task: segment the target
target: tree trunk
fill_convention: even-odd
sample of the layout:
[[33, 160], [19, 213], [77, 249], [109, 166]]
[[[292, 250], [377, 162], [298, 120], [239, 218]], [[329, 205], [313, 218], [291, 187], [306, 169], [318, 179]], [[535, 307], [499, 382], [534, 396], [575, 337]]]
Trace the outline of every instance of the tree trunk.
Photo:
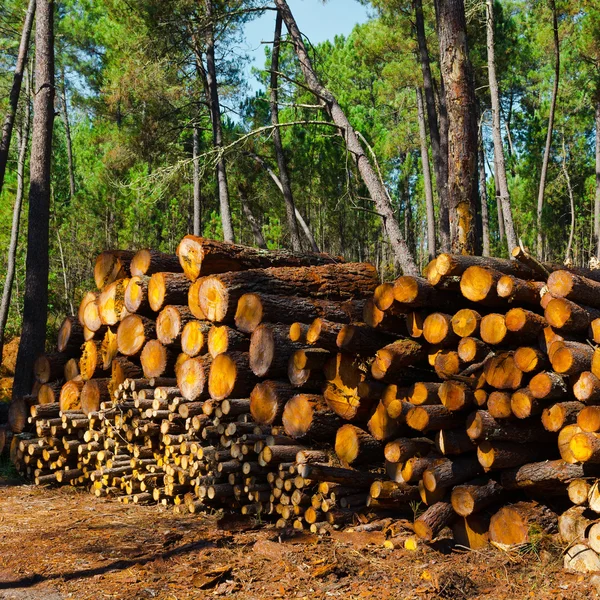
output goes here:
[[257, 246], [263, 249], [267, 249], [267, 245], [262, 233], [260, 226], [250, 208], [245, 188], [241, 183], [238, 187], [240, 194], [240, 200], [243, 213], [251, 227]]
[[560, 69], [560, 53], [558, 29], [558, 17], [556, 7], [555, 0], [549, 0], [553, 18], [553, 32], [555, 63], [555, 70], [554, 79], [548, 123], [548, 127], [541, 172], [537, 206], [537, 256], [538, 260], [542, 260], [543, 250], [542, 217], [546, 180], [552, 139], [554, 118], [559, 85]]
[[478, 249], [477, 222], [477, 138], [476, 103], [471, 65], [468, 54], [465, 13], [463, 0], [439, 0], [437, 16], [440, 51], [440, 64], [444, 84], [449, 127], [448, 132], [448, 200], [452, 246], [454, 252], [464, 254], [476, 254]]
[[283, 148], [279, 126], [278, 109], [278, 80], [279, 62], [280, 42], [282, 26], [282, 19], [281, 14], [277, 11], [271, 62], [270, 91], [270, 104], [272, 131], [273, 141], [285, 205], [287, 222], [291, 240], [292, 250], [297, 251], [301, 250], [300, 238], [297, 224], [295, 216], [295, 207], [288, 170]]
[[564, 262], [567, 266], [572, 264], [571, 252], [575, 230], [575, 208], [573, 192], [571, 182], [566, 163], [566, 151], [563, 137], [562, 157], [561, 166], [564, 175], [569, 197], [571, 213], [570, 230], [568, 242]]
[[318, 97], [326, 102], [328, 112], [333, 120], [340, 129], [345, 141], [348, 152], [354, 157], [358, 170], [370, 194], [376, 209], [381, 217], [396, 260], [405, 274], [418, 275], [418, 270], [410, 251], [402, 234], [386, 189], [364, 150], [356, 132], [333, 94], [321, 84], [315, 72], [300, 32], [286, 0], [276, 0], [276, 4], [288, 29], [305, 78], [307, 87]]
[[435, 215], [433, 199], [433, 194], [427, 144], [425, 121], [422, 94], [420, 88], [416, 88], [420, 140], [421, 152], [421, 159], [424, 183], [427, 219], [427, 243], [429, 260], [433, 260], [437, 253], [436, 249], [435, 226]]
[[27, 71], [25, 71], [26, 98], [23, 121], [18, 135], [19, 149], [17, 172], [17, 188], [12, 221], [11, 234], [8, 251], [7, 270], [0, 307], [0, 358], [2, 355], [4, 340], [4, 334], [10, 307], [16, 264], [16, 258], [20, 224], [21, 210], [25, 187], [25, 165], [29, 139], [30, 119], [30, 92]]
[[[216, 74], [215, 57], [213, 0], [205, 0], [205, 5], [207, 21], [205, 34], [206, 56], [207, 67], [205, 73], [208, 91], [208, 98], [212, 124], [213, 140], [215, 151], [221, 153], [223, 146], [223, 136]], [[224, 241], [235, 242], [231, 216], [225, 159], [219, 155], [216, 167], [219, 199]]]
[[596, 185], [595, 194], [594, 217], [594, 231], [596, 247], [596, 257], [600, 260], [600, 82], [598, 85], [595, 112], [595, 127], [596, 131], [595, 138], [595, 165]]
[[54, 117], [54, 35], [53, 31], [54, 1], [49, 0], [38, 5], [36, 24], [36, 61], [34, 113], [30, 173], [28, 244], [26, 267], [26, 284], [23, 317], [23, 325], [12, 398], [17, 399], [30, 393], [33, 380], [33, 364], [36, 357], [43, 353], [45, 344], [47, 311], [49, 259], [49, 223], [52, 128]]
[[502, 207], [502, 212], [509, 253], [518, 245], [513, 221], [507, 180], [501, 131], [499, 89], [496, 75], [495, 58], [494, 25], [493, 0], [486, 0], [486, 22], [487, 44], [488, 71], [492, 110], [492, 127], [494, 146], [494, 155], [496, 166], [496, 173], [500, 194], [500, 200]]
[[487, 195], [487, 191], [485, 167], [485, 158], [483, 144], [480, 127], [479, 143], [478, 148], [479, 189], [481, 206], [482, 230], [482, 256], [490, 256], [489, 218]]
[[[309, 242], [313, 252], [321, 252], [312, 233], [308, 225], [296, 207], [294, 206], [295, 216], [306, 237]], [[249, 151], [248, 155], [256, 161], [265, 169], [272, 179], [279, 190], [283, 193], [283, 186], [280, 179], [262, 157]]]
[[198, 127], [194, 126], [193, 129], [193, 235], [197, 236], [201, 236], [201, 211], [202, 207], [201, 202], [200, 173], [199, 158], [200, 148]]
[[74, 164], [72, 148], [72, 142], [69, 118], [68, 117], [68, 112], [66, 92], [66, 83], [64, 65], [61, 69], [61, 94], [60, 99], [62, 106], [61, 114], [65, 130], [66, 145], [67, 151], [70, 194], [71, 201], [75, 195], [75, 181]]
[[[422, 0], [414, 0], [415, 22], [417, 38], [419, 49], [419, 57], [423, 76], [425, 99], [436, 181], [436, 187], [440, 204], [440, 233], [441, 249], [446, 252], [450, 250], [450, 235], [447, 192], [448, 172], [447, 140], [440, 130], [441, 122], [438, 126], [438, 120], [434, 87], [430, 64], [430, 60], [426, 40], [422, 4]], [[440, 105], [440, 114], [443, 109]]]
[[9, 97], [9, 108], [2, 130], [2, 137], [0, 141], [0, 193], [2, 191], [10, 144], [20, 93], [24, 70], [25, 70], [30, 38], [35, 11], [36, 4], [36, 0], [30, 0], [24, 22], [22, 33], [12, 85]]

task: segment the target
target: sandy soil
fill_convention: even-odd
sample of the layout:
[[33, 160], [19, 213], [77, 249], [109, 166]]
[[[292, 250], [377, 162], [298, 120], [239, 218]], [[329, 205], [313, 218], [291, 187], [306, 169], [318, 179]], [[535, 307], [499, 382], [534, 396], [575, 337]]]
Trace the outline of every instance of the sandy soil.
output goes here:
[[216, 516], [176, 515], [165, 507], [125, 505], [113, 500], [99, 500], [75, 488], [47, 489], [0, 480], [0, 599], [22, 600], [153, 599], [173, 600], [222, 597], [238, 599], [365, 599], [558, 599], [573, 600], [599, 597], [583, 576], [562, 572], [562, 550], [551, 537], [524, 552], [505, 553], [493, 548], [474, 552], [449, 547], [443, 541], [431, 546], [421, 545], [416, 552], [382, 547], [382, 533], [362, 534], [341, 533], [320, 538], [312, 535], [286, 536], [268, 525], [244, 532], [220, 528]]

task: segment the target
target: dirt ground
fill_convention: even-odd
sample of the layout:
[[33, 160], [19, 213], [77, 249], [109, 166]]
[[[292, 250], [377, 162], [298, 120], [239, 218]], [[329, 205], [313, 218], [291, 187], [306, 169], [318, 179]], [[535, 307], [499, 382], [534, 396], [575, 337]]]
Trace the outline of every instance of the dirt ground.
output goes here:
[[0, 600], [158, 599], [171, 600], [223, 597], [238, 599], [422, 599], [585, 599], [598, 597], [584, 576], [562, 572], [562, 549], [550, 538], [525, 553], [505, 553], [493, 548], [475, 552], [449, 548], [443, 543], [420, 546], [417, 551], [383, 548], [381, 534], [341, 534], [319, 538], [310, 534], [288, 537], [270, 526], [235, 532], [218, 527], [217, 516], [177, 515], [165, 507], [124, 505], [114, 500], [100, 500], [74, 488], [46, 489], [0, 479]]

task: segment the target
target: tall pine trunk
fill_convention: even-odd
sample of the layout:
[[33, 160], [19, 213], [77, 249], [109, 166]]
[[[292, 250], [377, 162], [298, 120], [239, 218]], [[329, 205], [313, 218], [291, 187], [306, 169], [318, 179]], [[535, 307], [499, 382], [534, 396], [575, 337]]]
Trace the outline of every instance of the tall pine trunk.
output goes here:
[[423, 175], [426, 206], [427, 224], [427, 243], [429, 260], [432, 260], [436, 254], [435, 215], [431, 177], [428, 152], [423, 101], [420, 88], [416, 88], [416, 93], [418, 113], [419, 130], [421, 154], [421, 159]]
[[53, 31], [54, 9], [54, 0], [47, 0], [39, 3], [37, 10], [35, 40], [36, 48], [33, 127], [30, 168], [29, 211], [26, 275], [22, 333], [18, 354], [13, 390], [13, 399], [30, 394], [33, 382], [33, 367], [35, 359], [44, 351], [46, 334], [49, 260], [49, 221], [51, 188], [50, 184], [52, 144], [52, 131], [54, 116], [54, 35]]
[[13, 79], [12, 85], [9, 96], [9, 108], [5, 118], [2, 130], [2, 136], [0, 140], [0, 194], [2, 191], [3, 185], [8, 158], [9, 150], [22, 83], [23, 75], [26, 65], [28, 51], [30, 38], [36, 5], [36, 0], [30, 0], [26, 14], [21, 37]]
[[415, 24], [419, 53], [419, 58], [423, 79], [423, 87], [425, 95], [425, 103], [429, 128], [437, 190], [440, 206], [439, 214], [440, 224], [440, 239], [442, 251], [450, 251], [450, 236], [447, 189], [448, 171], [447, 134], [445, 126], [446, 121], [444, 112], [446, 107], [440, 104], [440, 122], [438, 122], [438, 113], [436, 109], [436, 98], [428, 48], [426, 38], [422, 4], [422, 0], [414, 0]]
[[280, 12], [290, 34], [308, 89], [319, 98], [323, 100], [332, 119], [339, 128], [345, 142], [347, 150], [353, 158], [363, 181], [374, 203], [375, 208], [382, 219], [385, 230], [393, 251], [396, 262], [406, 275], [419, 275], [414, 259], [404, 238], [386, 189], [365, 151], [356, 132], [333, 94], [319, 81], [305, 46], [304, 41], [286, 0], [275, 0], [276, 5]]
[[256, 244], [259, 248], [267, 249], [267, 245], [261, 230], [260, 226], [249, 205], [248, 194], [246, 186], [239, 183], [238, 188], [243, 213], [250, 226], [254, 236]]
[[479, 131], [478, 156], [479, 182], [479, 189], [481, 205], [482, 237], [482, 256], [490, 256], [489, 215], [487, 193], [487, 184], [485, 168], [485, 154], [483, 145], [483, 141], [481, 133], [482, 128], [480, 126]]
[[201, 198], [200, 175], [199, 156], [200, 152], [199, 133], [197, 126], [194, 124], [193, 131], [193, 149], [192, 153], [193, 159], [193, 235], [197, 236], [201, 236]]
[[282, 189], [286, 212], [286, 218], [293, 250], [297, 252], [301, 250], [300, 238], [295, 213], [295, 207], [293, 195], [279, 127], [278, 98], [278, 79], [280, 44], [282, 25], [282, 15], [277, 11], [271, 62], [270, 89], [270, 106], [273, 141]]
[[552, 92], [547, 134], [542, 164], [537, 204], [537, 257], [540, 261], [543, 257], [543, 244], [542, 217], [546, 180], [551, 146], [556, 105], [559, 86], [560, 68], [560, 53], [558, 27], [558, 17], [556, 7], [555, 0], [549, 0], [550, 7], [552, 11], [553, 25], [553, 37], [555, 64], [555, 69], [553, 87]]
[[[205, 72], [209, 95], [208, 99], [210, 108], [213, 136], [213, 144], [216, 151], [220, 153], [223, 148], [223, 136], [218, 88], [216, 73], [215, 56], [214, 21], [213, 0], [205, 0], [206, 16], [207, 20], [205, 36], [206, 59], [207, 67]], [[219, 155], [216, 167], [219, 201], [224, 240], [230, 242], [235, 242], [233, 230], [225, 160], [223, 156]]]
[[464, 254], [476, 254], [478, 250], [477, 219], [478, 212], [477, 157], [477, 111], [472, 72], [468, 51], [464, 5], [463, 0], [439, 0], [437, 14], [439, 38], [441, 71], [445, 90], [446, 104], [448, 115], [448, 197], [452, 246], [453, 252]]
[[2, 358], [5, 330], [10, 308], [16, 265], [18, 240], [20, 227], [20, 219], [25, 188], [25, 167], [29, 140], [30, 118], [30, 94], [27, 69], [24, 73], [26, 90], [23, 120], [17, 137], [19, 146], [17, 169], [17, 188], [12, 220], [11, 233], [8, 251], [7, 270], [0, 307], [0, 356]]
[[492, 112], [492, 127], [494, 147], [494, 157], [496, 168], [496, 174], [500, 194], [499, 198], [502, 206], [502, 211], [509, 255], [513, 248], [517, 246], [517, 239], [513, 219], [505, 165], [501, 128], [499, 90], [496, 73], [495, 56], [494, 23], [493, 0], [486, 0], [486, 21], [488, 72]]

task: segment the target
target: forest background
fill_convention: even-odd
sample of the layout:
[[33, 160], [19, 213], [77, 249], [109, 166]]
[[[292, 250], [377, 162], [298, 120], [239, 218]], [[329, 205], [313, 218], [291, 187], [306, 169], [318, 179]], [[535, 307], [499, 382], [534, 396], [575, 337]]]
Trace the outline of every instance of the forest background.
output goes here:
[[[242, 40], [245, 24], [273, 6], [261, 1], [61, 0], [55, 6], [55, 109], [51, 185], [50, 234], [49, 331], [55, 331], [64, 314], [73, 314], [84, 290], [93, 288], [92, 267], [96, 255], [106, 248], [152, 248], [172, 253], [183, 236], [194, 231], [209, 237], [274, 248], [290, 247], [315, 248], [353, 260], [374, 262], [386, 280], [400, 272], [379, 215], [343, 140], [322, 103], [309, 90], [284, 26], [276, 70], [271, 68], [272, 46], [265, 45], [265, 69], [254, 69], [251, 94]], [[507, 256], [506, 211], [502, 213], [502, 155], [515, 237], [546, 260], [584, 265], [598, 255], [600, 208], [600, 1], [506, 0], [496, 3], [467, 0], [464, 10], [475, 94], [478, 131], [478, 251], [496, 256]], [[419, 269], [427, 263], [433, 251], [446, 248], [440, 224], [440, 159], [434, 136], [444, 135], [444, 109], [436, 5], [418, 0], [367, 0], [371, 17], [348, 34], [314, 46], [304, 40], [319, 80], [334, 94], [363, 143], [385, 186], [404, 239]], [[27, 199], [31, 110], [33, 96], [31, 47], [0, 202], [0, 283], [5, 280], [13, 209], [18, 194]], [[0, 9], [0, 111], [5, 115], [28, 1], [4, 0]], [[22, 318], [28, 219], [26, 208], [22, 211], [7, 335], [18, 333]], [[302, 220], [290, 219], [289, 204], [275, 182], [281, 180], [275, 137], [280, 137], [294, 205]], [[495, 121], [490, 90], [490, 24], [499, 103]], [[213, 39], [216, 86], [211, 85], [207, 46]], [[231, 212], [231, 232], [223, 231], [223, 190]], [[222, 131], [220, 144], [215, 144], [214, 92]], [[273, 88], [280, 127], [273, 129]], [[432, 74], [427, 81], [423, 49]]]

